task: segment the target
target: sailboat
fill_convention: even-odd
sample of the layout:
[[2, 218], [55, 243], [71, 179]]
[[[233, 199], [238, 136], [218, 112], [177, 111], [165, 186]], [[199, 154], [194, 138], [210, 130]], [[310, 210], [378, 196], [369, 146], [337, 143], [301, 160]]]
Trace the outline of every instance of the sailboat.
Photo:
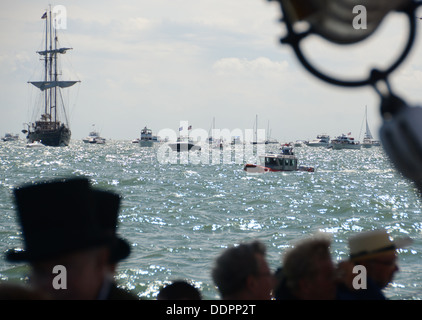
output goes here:
[[269, 124], [269, 120], [268, 119], [267, 132], [267, 137], [265, 141], [265, 144], [278, 144], [279, 142], [275, 139], [271, 138], [271, 132]]
[[364, 138], [362, 143], [362, 147], [366, 148], [370, 148], [374, 146], [379, 146], [380, 144], [378, 141], [374, 140], [368, 124], [367, 115], [367, 107], [365, 107], [365, 114], [366, 130], [364, 136]]
[[[67, 122], [67, 117], [62, 95], [61, 89], [70, 87], [81, 81], [61, 81], [59, 78], [60, 73], [59, 66], [59, 55], [64, 54], [73, 48], [58, 47], [57, 26], [56, 19], [52, 11], [50, 5], [50, 9], [45, 12], [41, 18], [45, 21], [45, 48], [41, 51], [36, 51], [44, 62], [43, 80], [39, 81], [28, 81], [40, 90], [43, 96], [43, 110], [39, 120], [34, 123], [27, 124], [28, 130], [22, 130], [27, 136], [28, 143], [32, 143], [38, 141], [47, 146], [68, 146], [71, 136], [71, 131]], [[60, 122], [59, 113], [63, 113], [63, 118]]]
[[254, 130], [255, 140], [250, 142], [252, 143], [250, 144], [255, 144], [253, 145], [260, 144], [266, 144], [266, 143], [265, 139], [264, 141], [258, 141], [258, 115], [256, 115], [255, 125], [254, 126]]

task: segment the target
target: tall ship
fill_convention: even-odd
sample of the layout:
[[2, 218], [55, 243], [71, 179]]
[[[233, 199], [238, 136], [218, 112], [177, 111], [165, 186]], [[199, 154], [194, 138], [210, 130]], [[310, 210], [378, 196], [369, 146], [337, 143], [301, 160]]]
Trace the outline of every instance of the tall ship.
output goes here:
[[[44, 65], [42, 80], [29, 82], [40, 90], [42, 95], [41, 116], [34, 122], [27, 124], [27, 129], [21, 131], [27, 135], [28, 144], [38, 141], [47, 146], [68, 146], [71, 138], [71, 131], [69, 127], [65, 106], [63, 100], [61, 89], [70, 87], [81, 81], [64, 81], [60, 80], [61, 72], [59, 69], [60, 64], [59, 59], [60, 55], [64, 54], [73, 48], [60, 47], [57, 34], [57, 23], [51, 8], [42, 15], [41, 19], [45, 20], [45, 43], [44, 50], [36, 52], [40, 55]], [[40, 114], [39, 110], [34, 114]]]

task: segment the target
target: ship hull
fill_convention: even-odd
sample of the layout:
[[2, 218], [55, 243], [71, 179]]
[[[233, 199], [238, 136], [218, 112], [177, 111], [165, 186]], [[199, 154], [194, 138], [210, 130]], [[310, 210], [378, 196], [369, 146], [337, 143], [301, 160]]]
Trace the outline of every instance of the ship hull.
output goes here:
[[38, 141], [47, 146], [68, 146], [71, 138], [71, 133], [70, 129], [62, 125], [59, 129], [45, 131], [37, 130], [33, 132], [29, 132], [27, 138], [29, 143], [34, 143], [32, 142]]

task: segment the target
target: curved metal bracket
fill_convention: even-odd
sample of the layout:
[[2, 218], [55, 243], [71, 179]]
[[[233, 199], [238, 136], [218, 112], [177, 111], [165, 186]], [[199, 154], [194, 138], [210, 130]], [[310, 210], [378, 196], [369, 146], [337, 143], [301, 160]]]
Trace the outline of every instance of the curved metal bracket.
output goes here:
[[311, 29], [305, 32], [299, 33], [295, 32], [295, 31], [289, 17], [286, 14], [283, 6], [280, 1], [283, 14], [283, 20], [286, 24], [288, 35], [281, 39], [281, 43], [290, 45], [301, 63], [311, 74], [324, 81], [333, 85], [348, 87], [359, 87], [369, 85], [375, 86], [377, 82], [382, 81], [388, 83], [387, 78], [405, 59], [413, 46], [416, 35], [416, 19], [415, 12], [416, 8], [422, 4], [422, 3], [413, 1], [409, 7], [401, 11], [407, 15], [410, 29], [407, 43], [398, 59], [387, 69], [385, 70], [372, 69], [367, 78], [359, 80], [345, 80], [332, 77], [320, 71], [312, 65], [303, 53], [300, 47], [301, 41], [311, 34], [316, 32]]

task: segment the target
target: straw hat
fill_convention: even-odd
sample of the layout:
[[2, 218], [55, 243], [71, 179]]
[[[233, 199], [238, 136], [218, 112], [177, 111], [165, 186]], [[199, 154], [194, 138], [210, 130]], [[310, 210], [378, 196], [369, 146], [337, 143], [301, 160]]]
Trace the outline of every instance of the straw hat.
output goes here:
[[409, 237], [401, 238], [396, 238], [393, 241], [385, 230], [374, 230], [371, 231], [360, 233], [349, 238], [350, 258], [353, 260], [358, 259], [366, 259], [372, 257], [377, 254], [405, 247], [409, 245], [413, 242]]

